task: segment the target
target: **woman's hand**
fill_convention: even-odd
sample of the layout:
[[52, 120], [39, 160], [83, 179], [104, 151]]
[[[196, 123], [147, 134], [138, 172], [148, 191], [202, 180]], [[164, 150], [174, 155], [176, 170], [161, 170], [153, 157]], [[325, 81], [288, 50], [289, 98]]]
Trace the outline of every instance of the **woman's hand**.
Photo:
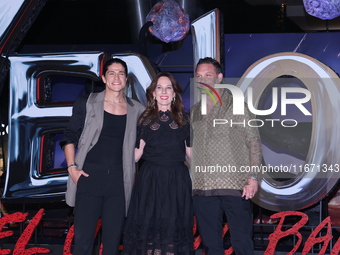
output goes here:
[[142, 157], [144, 148], [146, 144], [144, 140], [142, 139], [140, 139], [140, 143], [139, 148], [135, 148], [135, 162], [138, 162], [141, 157]]
[[191, 147], [188, 147], [187, 145], [185, 146], [186, 150], [186, 155], [189, 160], [191, 159]]

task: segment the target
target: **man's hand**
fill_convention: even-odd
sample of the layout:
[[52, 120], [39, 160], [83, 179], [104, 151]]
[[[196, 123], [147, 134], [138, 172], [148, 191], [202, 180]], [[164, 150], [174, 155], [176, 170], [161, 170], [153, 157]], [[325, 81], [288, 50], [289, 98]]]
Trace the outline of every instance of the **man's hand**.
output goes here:
[[74, 166], [74, 167], [69, 168], [68, 171], [70, 175], [71, 178], [76, 185], [77, 185], [79, 179], [81, 175], [85, 175], [83, 176], [87, 177], [90, 175], [86, 173], [83, 170], [79, 169], [78, 168]]
[[258, 180], [248, 179], [247, 183], [244, 187], [243, 190], [242, 197], [247, 200], [253, 198], [258, 190]]

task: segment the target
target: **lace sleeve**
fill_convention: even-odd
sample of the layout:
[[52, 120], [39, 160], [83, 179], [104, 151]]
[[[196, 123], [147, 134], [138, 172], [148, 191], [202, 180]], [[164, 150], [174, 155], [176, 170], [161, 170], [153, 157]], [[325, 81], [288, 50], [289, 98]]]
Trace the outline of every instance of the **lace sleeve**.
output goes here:
[[138, 149], [139, 149], [140, 145], [140, 141], [142, 138], [145, 142], [145, 126], [141, 124], [142, 125], [138, 125], [137, 128], [137, 134], [135, 147]]

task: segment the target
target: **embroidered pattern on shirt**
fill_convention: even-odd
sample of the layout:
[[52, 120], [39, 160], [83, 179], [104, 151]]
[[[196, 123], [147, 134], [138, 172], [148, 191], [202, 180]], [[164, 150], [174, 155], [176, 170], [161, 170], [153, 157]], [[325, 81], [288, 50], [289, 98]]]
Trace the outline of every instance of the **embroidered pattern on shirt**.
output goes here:
[[176, 122], [174, 121], [173, 121], [169, 124], [170, 128], [174, 129], [178, 129], [178, 126]]
[[143, 121], [143, 125], [145, 126], [149, 124], [151, 121], [151, 119], [147, 119]]
[[160, 126], [160, 124], [156, 122], [154, 123], [149, 127], [153, 130], [158, 130]]
[[159, 119], [163, 122], [167, 122], [169, 120], [169, 116], [168, 116], [165, 114], [163, 114]]

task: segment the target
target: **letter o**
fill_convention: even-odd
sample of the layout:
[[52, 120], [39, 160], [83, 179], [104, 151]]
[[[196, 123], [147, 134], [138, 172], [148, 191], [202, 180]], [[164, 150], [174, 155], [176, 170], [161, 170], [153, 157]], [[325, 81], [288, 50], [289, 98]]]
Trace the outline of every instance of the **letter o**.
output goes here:
[[[333, 70], [314, 58], [303, 54], [291, 52], [270, 55], [259, 60], [249, 67], [239, 81], [237, 85], [244, 93], [249, 87], [253, 88], [253, 98], [254, 106], [257, 108], [261, 96], [269, 82], [263, 82], [273, 80], [283, 75], [289, 75], [300, 79], [311, 93], [311, 102], [313, 110], [312, 117], [312, 131], [311, 140], [308, 153], [305, 164], [313, 164], [320, 165], [323, 163], [331, 165], [340, 161], [340, 153], [339, 149], [340, 135], [338, 128], [340, 125], [340, 85], [339, 78]], [[253, 200], [255, 203], [264, 208], [275, 211], [296, 210], [302, 209], [316, 203], [327, 195], [336, 184], [340, 176], [339, 172], [329, 171], [325, 173], [309, 172], [302, 171], [294, 178], [279, 182], [271, 177], [268, 173], [264, 172], [260, 173], [260, 188]], [[330, 123], [332, 128], [325, 129], [325, 123]], [[309, 194], [311, 189], [313, 190], [313, 195]]]

